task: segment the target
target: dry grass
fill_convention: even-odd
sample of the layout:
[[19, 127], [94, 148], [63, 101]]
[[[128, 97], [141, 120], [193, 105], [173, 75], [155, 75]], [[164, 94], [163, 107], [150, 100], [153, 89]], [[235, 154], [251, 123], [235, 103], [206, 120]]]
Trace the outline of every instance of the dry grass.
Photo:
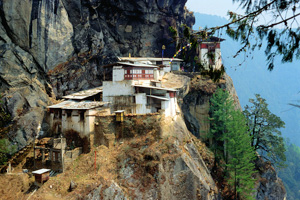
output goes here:
[[[158, 166], [165, 161], [172, 162], [176, 160], [179, 155], [174, 144], [175, 139], [173, 137], [159, 138], [155, 130], [146, 134], [129, 139], [124, 139], [121, 143], [117, 142], [115, 146], [109, 149], [103, 146], [92, 148], [90, 153], [84, 154], [80, 156], [73, 162], [65, 167], [65, 172], [49, 179], [47, 182], [30, 197], [31, 200], [46, 199], [46, 200], [55, 199], [81, 199], [101, 185], [105, 188], [109, 187], [113, 181], [120, 185], [128, 196], [134, 197], [134, 188], [138, 188], [140, 191], [147, 190], [154, 185], [158, 185], [156, 176], [159, 170]], [[12, 178], [4, 177], [0, 177], [0, 185], [1, 183], [0, 195], [6, 199], [27, 199], [30, 194], [25, 194], [29, 189], [31, 184], [33, 184], [34, 178], [29, 178], [27, 174], [22, 174], [23, 178], [17, 177]], [[136, 182], [132, 183], [122, 176], [121, 170], [127, 165], [130, 165], [133, 171], [132, 177]], [[77, 184], [77, 187], [71, 192], [68, 191], [71, 180]], [[96, 168], [95, 165], [95, 151], [96, 153]]]
[[22, 199], [26, 199], [27, 194], [26, 193], [29, 189], [33, 181], [33, 177], [30, 178], [27, 174], [17, 173], [19, 174], [10, 174], [0, 175], [0, 199], [11, 200]]
[[[45, 183], [31, 199], [76, 199], [86, 195], [102, 183], [102, 184], [107, 180], [112, 180], [116, 178], [116, 172], [115, 174], [116, 164], [116, 155], [118, 151], [118, 148], [114, 149], [107, 149], [104, 145], [99, 147], [95, 148], [88, 154], [83, 154], [69, 166], [65, 166], [65, 172], [61, 174], [56, 177], [51, 177], [50, 180]], [[76, 189], [72, 192], [68, 192], [69, 186], [72, 179], [77, 185]], [[95, 151], [96, 153], [96, 169], [95, 166]]]

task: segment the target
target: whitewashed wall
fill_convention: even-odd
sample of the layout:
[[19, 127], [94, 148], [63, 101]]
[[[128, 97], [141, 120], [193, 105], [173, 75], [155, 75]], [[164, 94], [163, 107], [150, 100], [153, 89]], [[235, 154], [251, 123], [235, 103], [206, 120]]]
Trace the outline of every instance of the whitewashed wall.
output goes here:
[[167, 92], [165, 97], [169, 99], [169, 101], [163, 101], [161, 102], [161, 106], [164, 111], [166, 117], [170, 116], [172, 117], [176, 115], [177, 99], [176, 97], [172, 98], [170, 98], [169, 93], [168, 94]]
[[123, 66], [114, 66], [113, 69], [113, 82], [118, 81], [122, 81], [124, 80], [125, 70], [121, 67]]
[[133, 81], [129, 80], [130, 81], [122, 81], [118, 82], [106, 81], [103, 82], [103, 101], [108, 102], [112, 99], [108, 97], [118, 96], [120, 96], [133, 95], [135, 92], [134, 87], [132, 87], [132, 85]]
[[143, 114], [150, 113], [151, 111], [151, 109], [147, 109], [146, 104], [147, 106], [147, 98], [146, 93], [138, 93], [140, 94], [135, 94], [136, 102], [136, 114]]

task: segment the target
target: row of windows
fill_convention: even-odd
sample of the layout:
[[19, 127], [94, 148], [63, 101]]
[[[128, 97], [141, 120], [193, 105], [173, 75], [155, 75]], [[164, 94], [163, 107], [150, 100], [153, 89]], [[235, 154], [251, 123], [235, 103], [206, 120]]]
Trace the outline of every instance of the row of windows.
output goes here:
[[[153, 70], [138, 70], [134, 69], [135, 70], [125, 70], [125, 74], [149, 74], [153, 74]], [[144, 71], [144, 73], [142, 72]]]
[[125, 78], [153, 78], [153, 75], [151, 74], [149, 75], [125, 75]]

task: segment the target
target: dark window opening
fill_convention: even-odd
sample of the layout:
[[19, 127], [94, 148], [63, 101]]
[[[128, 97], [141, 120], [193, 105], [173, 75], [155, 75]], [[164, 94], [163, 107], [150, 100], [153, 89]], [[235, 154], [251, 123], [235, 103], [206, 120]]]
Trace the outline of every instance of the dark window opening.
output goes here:
[[84, 121], [84, 116], [85, 112], [83, 111], [82, 111], [78, 114], [80, 114], [80, 121]]
[[71, 117], [72, 111], [66, 111], [67, 117]]

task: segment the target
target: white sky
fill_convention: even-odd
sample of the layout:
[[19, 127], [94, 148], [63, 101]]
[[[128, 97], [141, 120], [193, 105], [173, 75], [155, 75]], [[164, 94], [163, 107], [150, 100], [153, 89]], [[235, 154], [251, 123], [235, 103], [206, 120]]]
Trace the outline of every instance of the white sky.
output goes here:
[[208, 0], [210, 1], [202, 0], [188, 0], [186, 4], [187, 8], [191, 11], [207, 14], [216, 15], [223, 17], [228, 18], [227, 13], [229, 10], [232, 11], [236, 12], [237, 11], [238, 5], [237, 3], [233, 4], [232, 1], [233, 0]]

